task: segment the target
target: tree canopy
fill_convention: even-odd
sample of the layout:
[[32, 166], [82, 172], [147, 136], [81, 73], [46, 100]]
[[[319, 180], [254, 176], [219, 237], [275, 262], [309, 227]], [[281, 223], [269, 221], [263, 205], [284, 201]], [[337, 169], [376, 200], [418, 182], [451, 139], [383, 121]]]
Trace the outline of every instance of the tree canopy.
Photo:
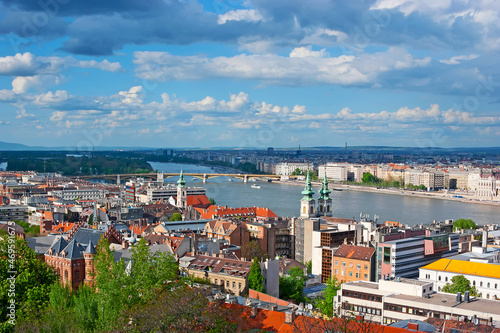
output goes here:
[[453, 222], [454, 230], [472, 229], [476, 229], [477, 227], [476, 223], [470, 219], [462, 219], [464, 218], [456, 220]]
[[241, 249], [241, 253], [242, 257], [248, 260], [252, 258], [256, 258], [260, 261], [261, 261], [265, 258], [266, 254], [259, 242], [254, 240], [249, 242], [242, 245]]
[[168, 220], [171, 221], [182, 221], [182, 215], [179, 213], [174, 213], [170, 219]]
[[474, 285], [472, 287], [470, 282], [467, 278], [462, 275], [456, 275], [458, 276], [454, 276], [451, 280], [451, 284], [447, 283], [442, 289], [443, 292], [452, 293], [456, 294], [456, 293], [460, 292], [464, 295], [465, 291], [469, 291], [470, 295], [473, 296], [477, 296], [478, 292]]
[[370, 173], [363, 173], [362, 182], [364, 184], [372, 184], [376, 181], [376, 177], [374, 176]]
[[50, 286], [55, 282], [57, 278], [53, 269], [44, 262], [38, 259], [36, 253], [28, 247], [27, 242], [23, 239], [5, 236], [0, 240], [0, 331], [7, 331], [13, 327], [8, 323], [10, 310], [8, 308], [11, 303], [15, 305], [15, 322], [38, 316], [49, 300], [49, 296]]
[[265, 292], [264, 287], [264, 278], [261, 272], [260, 264], [257, 257], [255, 257], [250, 269], [250, 271], [248, 277], [248, 282], [249, 288], [255, 290], [259, 292]]
[[294, 267], [289, 270], [289, 272], [283, 276], [279, 278], [279, 290], [280, 298], [286, 300], [292, 299], [297, 304], [306, 300], [302, 294], [306, 277], [300, 267]]
[[340, 285], [337, 281], [335, 277], [326, 282], [327, 287], [323, 293], [322, 298], [317, 299], [315, 305], [321, 312], [323, 314], [329, 317], [333, 317], [334, 313], [334, 308], [333, 310], [334, 302], [334, 298], [337, 294], [338, 290], [340, 290]]

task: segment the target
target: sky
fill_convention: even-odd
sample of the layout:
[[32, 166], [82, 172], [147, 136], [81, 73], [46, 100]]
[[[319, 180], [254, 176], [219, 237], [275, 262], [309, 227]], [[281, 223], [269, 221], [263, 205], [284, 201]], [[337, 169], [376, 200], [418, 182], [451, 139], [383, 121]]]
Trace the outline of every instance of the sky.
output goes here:
[[0, 7], [0, 141], [41, 146], [73, 146], [84, 150], [96, 146], [170, 147], [175, 148], [200, 147], [275, 147], [352, 146], [471, 147], [500, 146], [500, 16], [500, 2], [492, 0], [358, 0], [354, 1], [302, 0], [216, 0], [212, 1], [168, 0], [77, 1], [73, 0], [2, 0]]

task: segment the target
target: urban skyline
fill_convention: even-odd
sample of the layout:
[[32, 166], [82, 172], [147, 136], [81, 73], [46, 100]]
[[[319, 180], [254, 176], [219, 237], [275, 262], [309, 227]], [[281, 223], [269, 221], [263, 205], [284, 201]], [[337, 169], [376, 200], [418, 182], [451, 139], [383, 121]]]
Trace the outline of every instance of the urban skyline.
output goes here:
[[289, 2], [244, 1], [152, 2], [145, 7], [133, 1], [124, 3], [50, 1], [4, 1], [0, 3], [2, 22], [0, 32], [0, 100], [1, 104], [0, 141], [47, 146], [116, 146], [145, 147], [189, 147], [250, 147], [343, 146], [345, 141], [354, 146], [464, 147], [494, 146], [500, 132], [498, 59], [499, 5], [485, 1], [456, 3], [429, 1], [422, 2], [381, 0], [346, 4], [333, 1]]

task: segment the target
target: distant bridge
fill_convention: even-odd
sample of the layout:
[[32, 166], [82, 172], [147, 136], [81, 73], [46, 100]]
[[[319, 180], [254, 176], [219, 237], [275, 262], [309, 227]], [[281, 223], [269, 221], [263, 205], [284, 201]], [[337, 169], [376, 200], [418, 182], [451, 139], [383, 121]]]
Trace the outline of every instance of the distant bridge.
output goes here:
[[[121, 180], [128, 179], [138, 177], [149, 179], [158, 179], [162, 174], [164, 179], [172, 177], [179, 176], [179, 173], [143, 173], [141, 174], [117, 174], [99, 175], [77, 176], [71, 176], [70, 178], [83, 180], [98, 179], [103, 179], [115, 181], [119, 184]], [[218, 177], [228, 177], [242, 179], [245, 183], [252, 179], [268, 179], [281, 180], [281, 175], [263, 174], [230, 174], [208, 173], [183, 173], [184, 176], [189, 177], [193, 177], [197, 178], [202, 179], [204, 183], [207, 182], [208, 179]]]

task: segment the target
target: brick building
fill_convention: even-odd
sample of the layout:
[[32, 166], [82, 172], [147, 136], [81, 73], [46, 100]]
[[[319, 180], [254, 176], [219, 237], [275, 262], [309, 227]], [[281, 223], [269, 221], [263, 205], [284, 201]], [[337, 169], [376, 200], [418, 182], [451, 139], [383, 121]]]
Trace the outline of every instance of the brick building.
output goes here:
[[122, 244], [123, 239], [120, 233], [111, 226], [106, 231], [95, 229], [84, 228], [79, 226], [74, 230], [72, 230], [66, 239], [62, 236], [56, 239], [44, 256], [47, 264], [55, 269], [60, 278], [61, 284], [69, 285], [72, 289], [76, 289], [81, 284], [92, 284], [93, 279], [94, 267], [93, 261], [97, 246], [101, 238], [107, 239], [109, 243]]

